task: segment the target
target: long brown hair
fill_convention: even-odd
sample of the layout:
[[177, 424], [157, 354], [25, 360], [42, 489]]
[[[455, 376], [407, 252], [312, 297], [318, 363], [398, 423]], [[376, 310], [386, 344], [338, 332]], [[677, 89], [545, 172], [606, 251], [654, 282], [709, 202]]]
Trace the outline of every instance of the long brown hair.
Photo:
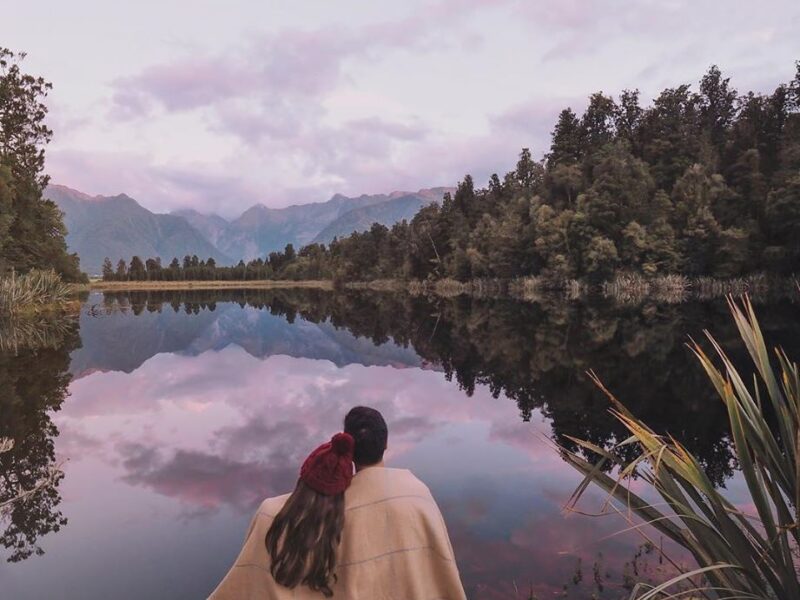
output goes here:
[[275, 518], [266, 535], [265, 544], [271, 559], [270, 571], [276, 582], [291, 589], [303, 583], [313, 590], [322, 592], [325, 597], [330, 597], [334, 594], [330, 586], [337, 580], [334, 571], [336, 560], [336, 551], [340, 543], [344, 522], [344, 493], [324, 495], [315, 491], [299, 479], [296, 488]]

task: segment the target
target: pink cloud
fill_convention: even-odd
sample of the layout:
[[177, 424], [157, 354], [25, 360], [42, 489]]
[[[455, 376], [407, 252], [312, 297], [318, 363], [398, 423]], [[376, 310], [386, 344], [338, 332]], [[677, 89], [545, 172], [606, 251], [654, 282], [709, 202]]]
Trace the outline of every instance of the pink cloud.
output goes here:
[[[357, 29], [325, 28], [311, 31], [287, 30], [250, 39], [239, 52], [193, 57], [151, 66], [134, 75], [118, 79], [113, 85], [115, 91], [112, 102], [122, 115], [145, 116], [155, 103], [169, 111], [181, 111], [216, 105], [234, 98], [255, 98], [272, 105], [278, 104], [277, 100], [302, 98], [315, 103], [341, 82], [346, 61], [359, 58], [369, 60], [378, 52], [393, 49], [404, 49], [422, 43], [436, 32], [435, 24], [423, 15], [418, 14], [402, 20], [374, 24]], [[458, 14], [450, 4], [444, 2], [436, 12], [451, 16]]]

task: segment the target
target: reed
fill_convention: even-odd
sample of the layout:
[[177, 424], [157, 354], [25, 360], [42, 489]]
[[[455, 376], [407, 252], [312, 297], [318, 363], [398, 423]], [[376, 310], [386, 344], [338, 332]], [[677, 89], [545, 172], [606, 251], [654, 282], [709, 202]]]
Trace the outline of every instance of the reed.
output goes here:
[[383, 292], [403, 292], [406, 288], [406, 284], [402, 280], [392, 279], [376, 279], [378, 280], [351, 282], [347, 282], [343, 284], [343, 288], [358, 290], [365, 290]]
[[60, 347], [74, 327], [74, 321], [48, 314], [43, 315], [26, 315], [22, 317], [12, 316], [0, 317], [0, 352], [10, 352], [15, 354], [24, 349], [31, 350]]
[[761, 272], [743, 277], [728, 279], [718, 279], [707, 277], [701, 277], [693, 280], [693, 288], [698, 299], [710, 299], [730, 294], [739, 295], [747, 294], [752, 298], [764, 298], [772, 291], [780, 287], [780, 282], [770, 282], [767, 276]]
[[542, 292], [543, 288], [543, 282], [541, 277], [536, 276], [518, 277], [511, 281], [508, 286], [509, 293], [513, 296], [521, 299], [538, 298]]
[[687, 277], [679, 275], [669, 275], [654, 277], [646, 277], [637, 273], [619, 273], [611, 280], [601, 284], [600, 291], [603, 296], [614, 300], [622, 304], [638, 304], [646, 300], [669, 304], [685, 302], [690, 296], [691, 282]]
[[[637, 460], [623, 462], [614, 448], [608, 450], [574, 438], [575, 443], [617, 466], [617, 475], [612, 477], [574, 452], [561, 448], [565, 460], [585, 476], [571, 498], [567, 506], [572, 509], [589, 486], [598, 485], [610, 494], [609, 506], [629, 520], [631, 526], [647, 538], [650, 526], [689, 551], [699, 567], [681, 570], [679, 575], [658, 586], [639, 586], [631, 597], [641, 599], [687, 597], [685, 591], [677, 592], [673, 586], [691, 581], [694, 597], [718, 598], [777, 599], [800, 598], [800, 424], [800, 370], [779, 348], [772, 357], [768, 351], [749, 297], [739, 304], [729, 298], [730, 309], [755, 369], [750, 385], [711, 335], [706, 333], [721, 367], [694, 341], [689, 345], [727, 408], [733, 442], [749, 498], [737, 505], [712, 485], [698, 459], [671, 437], [659, 435], [629, 412], [592, 373], [593, 379], [612, 401], [612, 413], [631, 435], [618, 446], [636, 445], [641, 451]], [[641, 478], [665, 503], [653, 505], [629, 487], [632, 478]]]
[[453, 297], [469, 293], [471, 288], [470, 284], [448, 278], [437, 280], [431, 287], [431, 290], [437, 295], [443, 297]]
[[449, 278], [435, 280], [410, 280], [403, 283], [403, 289], [413, 296], [421, 296], [451, 298], [464, 295], [476, 298], [493, 298], [504, 297], [510, 294], [511, 283], [506, 280], [491, 278], [477, 278], [463, 282]]
[[54, 270], [34, 270], [24, 275], [18, 275], [13, 272], [7, 277], [0, 278], [0, 314], [12, 314], [27, 311], [35, 311], [45, 306], [62, 304], [68, 301], [71, 291], [70, 286], [62, 281], [60, 276]]
[[586, 282], [575, 279], [569, 279], [564, 282], [564, 293], [566, 299], [572, 301], [579, 300], [587, 295], [589, 291], [589, 287]]

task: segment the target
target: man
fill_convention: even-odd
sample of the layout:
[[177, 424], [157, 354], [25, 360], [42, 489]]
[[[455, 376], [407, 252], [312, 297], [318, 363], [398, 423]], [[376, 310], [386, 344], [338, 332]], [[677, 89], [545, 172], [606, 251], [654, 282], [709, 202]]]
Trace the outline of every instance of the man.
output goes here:
[[[388, 433], [385, 421], [379, 411], [366, 407], [354, 407], [344, 419], [344, 432], [354, 438], [353, 460], [356, 472], [344, 494], [344, 525], [335, 568], [336, 580], [332, 588], [334, 598], [350, 600], [464, 600], [465, 596], [443, 518], [428, 488], [408, 470], [388, 468], [383, 465], [383, 456], [387, 447]], [[265, 537], [281, 504], [286, 497], [265, 500], [252, 522], [244, 546], [234, 566], [212, 595], [212, 600], [319, 599], [323, 595], [302, 585], [290, 590], [275, 583], [270, 573], [270, 558], [265, 546]]]

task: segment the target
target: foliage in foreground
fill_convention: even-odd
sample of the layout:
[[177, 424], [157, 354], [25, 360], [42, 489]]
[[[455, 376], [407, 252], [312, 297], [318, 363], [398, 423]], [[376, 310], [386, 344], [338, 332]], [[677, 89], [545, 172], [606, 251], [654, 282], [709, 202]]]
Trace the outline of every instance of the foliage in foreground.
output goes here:
[[[572, 508], [592, 482], [601, 487], [625, 507], [618, 511], [631, 521], [637, 516], [665, 536], [691, 552], [699, 567], [645, 593], [640, 598], [678, 597], [677, 593], [669, 594], [670, 585], [699, 576], [708, 582], [695, 591], [707, 597], [779, 599], [800, 597], [799, 562], [800, 528], [800, 371], [781, 349], [775, 352], [777, 367], [773, 365], [752, 306], [747, 298], [742, 306], [729, 302], [737, 328], [757, 371], [749, 386], [719, 344], [707, 334], [722, 365], [719, 369], [696, 341], [690, 345], [727, 408], [736, 455], [750, 496], [744, 503], [734, 504], [711, 483], [698, 459], [673, 438], [660, 436], [635, 417], [596, 380], [614, 404], [612, 412], [631, 434], [617, 448], [637, 447], [641, 454], [635, 460], [621, 460], [616, 448], [608, 451], [596, 445], [575, 439], [576, 443], [619, 466], [616, 480], [571, 451], [564, 450], [565, 459], [586, 476], [569, 501]], [[629, 488], [633, 477], [640, 477], [660, 496], [669, 511], [647, 501]], [[647, 528], [631, 523], [641, 533], [647, 537]]]
[[18, 275], [13, 272], [7, 277], [0, 277], [0, 314], [12, 314], [24, 311], [34, 311], [43, 306], [61, 304], [67, 301], [70, 294], [70, 287], [62, 281], [61, 276], [52, 270], [33, 270], [24, 275]]

